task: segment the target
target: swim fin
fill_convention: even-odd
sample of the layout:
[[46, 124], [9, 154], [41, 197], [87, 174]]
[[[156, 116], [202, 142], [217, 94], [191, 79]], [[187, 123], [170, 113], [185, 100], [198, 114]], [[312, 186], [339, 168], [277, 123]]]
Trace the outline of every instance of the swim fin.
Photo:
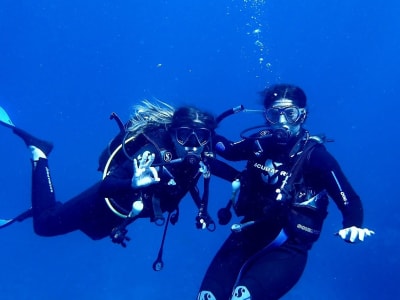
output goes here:
[[30, 217], [32, 217], [32, 209], [30, 208], [15, 217], [11, 219], [1, 219], [0, 217], [0, 229], [1, 229], [10, 225], [11, 225], [16, 222], [21, 222]]
[[0, 106], [0, 124], [10, 128], [15, 128], [15, 125], [14, 125], [6, 111]]
[[14, 133], [18, 136], [25, 142], [26, 146], [31, 146], [31, 145], [36, 147], [43, 151], [46, 156], [49, 155], [53, 148], [53, 144], [50, 142], [42, 140], [33, 136], [27, 132], [15, 126], [11, 119], [10, 118], [7, 112], [0, 106], [0, 124], [12, 129]]
[[[6, 127], [13, 129], [13, 132], [24, 140], [25, 143], [30, 143], [33, 145], [37, 145], [43, 148], [43, 150], [46, 154], [50, 153], [52, 148], [52, 144], [35, 138], [30, 135], [22, 130], [16, 127], [5, 110], [0, 106], [0, 124]], [[30, 217], [32, 217], [32, 208], [29, 208], [15, 217], [10, 219], [4, 219], [0, 218], [0, 229], [4, 228], [11, 225], [16, 222], [21, 222]]]
[[[4, 219], [0, 218], [0, 229], [4, 228], [16, 222], [20, 222], [32, 216], [32, 209], [30, 208], [11, 219]], [[6, 127], [13, 129], [14, 131], [17, 129], [6, 111], [0, 106], [0, 124]]]

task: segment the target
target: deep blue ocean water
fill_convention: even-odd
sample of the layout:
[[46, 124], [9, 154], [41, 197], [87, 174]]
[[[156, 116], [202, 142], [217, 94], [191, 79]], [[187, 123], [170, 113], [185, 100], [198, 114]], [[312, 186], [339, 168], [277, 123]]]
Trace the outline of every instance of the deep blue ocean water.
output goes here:
[[[365, 225], [378, 233], [363, 244], [351, 245], [343, 242], [332, 234], [341, 228], [341, 216], [332, 202], [320, 241], [311, 250], [307, 267], [301, 281], [283, 299], [395, 299], [398, 293], [400, 206], [398, 202], [399, 139], [398, 134], [400, 43], [400, 3], [393, 1], [311, 1], [265, 0], [117, 1], [3, 0], [0, 6], [0, 105], [8, 111], [17, 125], [55, 143], [50, 162], [57, 198], [64, 202], [102, 177], [96, 170], [99, 153], [118, 130], [109, 119], [110, 112], [116, 112], [125, 120], [129, 117], [131, 106], [144, 98], [157, 98], [175, 105], [193, 104], [217, 114], [240, 103], [249, 108], [260, 108], [259, 92], [268, 84], [287, 82], [301, 86], [308, 95], [310, 112], [306, 127], [313, 133], [324, 133], [336, 141], [328, 145], [362, 199], [365, 207]], [[203, 275], [213, 255], [229, 233], [229, 226], [219, 226], [216, 232], [198, 231], [194, 225], [196, 210], [189, 197], [182, 202], [180, 222], [169, 229], [164, 254], [164, 271], [154, 272], [151, 266], [157, 255], [163, 229], [142, 219], [129, 227], [130, 241], [126, 250], [108, 240], [92, 241], [79, 232], [52, 238], [37, 237], [33, 232], [31, 219], [0, 230], [0, 299], [121, 299], [184, 300], [195, 299]], [[12, 217], [30, 206], [31, 167], [28, 152], [22, 142], [6, 128], [0, 128], [0, 217]], [[220, 133], [239, 140], [239, 132], [247, 126], [263, 123], [256, 115], [240, 114], [227, 119], [220, 127]], [[230, 184], [212, 178], [210, 211], [214, 216], [230, 195]]]

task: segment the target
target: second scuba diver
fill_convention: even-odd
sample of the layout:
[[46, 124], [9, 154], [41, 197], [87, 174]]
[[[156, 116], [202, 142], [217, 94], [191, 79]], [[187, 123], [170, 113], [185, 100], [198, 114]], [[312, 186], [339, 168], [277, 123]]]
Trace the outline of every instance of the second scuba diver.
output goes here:
[[323, 145], [324, 138], [311, 135], [303, 126], [307, 116], [306, 96], [301, 88], [288, 84], [280, 84], [269, 87], [264, 93], [264, 109], [265, 125], [252, 127], [242, 133], [242, 140], [234, 143], [220, 136], [215, 139], [218, 154], [228, 160], [235, 161], [246, 160], [247, 164], [237, 181], [232, 186], [239, 191], [238, 200], [219, 211], [220, 223], [229, 223], [229, 207], [233, 206], [237, 215], [243, 217], [240, 224], [234, 224], [232, 232], [214, 257], [204, 277], [197, 300], [266, 300], [279, 299], [289, 291], [300, 278], [306, 265], [308, 253], [312, 246], [319, 238], [324, 220], [327, 214], [328, 196], [333, 200], [343, 216], [343, 228], [336, 234], [349, 243], [364, 241], [364, 237], [374, 235], [373, 231], [363, 227], [363, 209], [360, 199], [342, 171], [338, 163]]

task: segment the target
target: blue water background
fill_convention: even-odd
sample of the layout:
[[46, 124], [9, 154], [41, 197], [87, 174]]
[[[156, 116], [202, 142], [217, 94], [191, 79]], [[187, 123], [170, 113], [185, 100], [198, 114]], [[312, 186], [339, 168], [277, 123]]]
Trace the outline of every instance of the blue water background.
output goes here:
[[[301, 281], [283, 299], [395, 299], [398, 292], [400, 207], [398, 203], [399, 138], [398, 134], [400, 43], [400, 4], [396, 1], [311, 1], [265, 0], [117, 1], [3, 0], [0, 6], [0, 105], [6, 108], [17, 125], [54, 142], [55, 146], [50, 162], [57, 198], [66, 201], [99, 179], [102, 175], [96, 171], [98, 155], [118, 129], [108, 116], [115, 111], [125, 120], [129, 117], [131, 106], [144, 98], [157, 98], [176, 105], [193, 104], [217, 114], [230, 107], [242, 104], [249, 108], [260, 108], [259, 92], [268, 84], [286, 81], [303, 87], [309, 98], [309, 116], [307, 127], [314, 133], [325, 133], [336, 141], [327, 146], [341, 164], [349, 179], [362, 198], [365, 208], [365, 225], [378, 233], [363, 244], [347, 245], [332, 234], [341, 228], [341, 217], [333, 203], [321, 237], [310, 253], [308, 264]], [[37, 237], [33, 232], [31, 219], [0, 231], [0, 299], [150, 299], [154, 300], [195, 299], [203, 275], [213, 255], [229, 233], [229, 226], [219, 226], [216, 232], [199, 231], [194, 227], [195, 208], [188, 196], [181, 204], [181, 218], [177, 225], [169, 229], [164, 254], [165, 269], [154, 273], [151, 266], [157, 255], [162, 229], [142, 219], [128, 228], [131, 239], [126, 250], [106, 239], [94, 242], [79, 232], [52, 238]], [[12, 217], [30, 206], [31, 167], [28, 150], [7, 128], [0, 128], [0, 217]], [[262, 123], [261, 116], [242, 114], [233, 116], [221, 125], [220, 133], [238, 140], [240, 129]], [[217, 209], [224, 205], [230, 194], [230, 184], [213, 178], [210, 211], [215, 217]]]

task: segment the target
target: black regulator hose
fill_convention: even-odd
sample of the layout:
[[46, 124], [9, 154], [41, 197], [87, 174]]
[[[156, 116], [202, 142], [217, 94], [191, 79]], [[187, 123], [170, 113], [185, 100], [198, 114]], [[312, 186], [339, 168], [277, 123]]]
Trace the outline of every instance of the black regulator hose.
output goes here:
[[[228, 224], [232, 217], [231, 209], [232, 205], [232, 203], [231, 199], [230, 199], [227, 204], [224, 208], [219, 209], [217, 216], [218, 216], [219, 223], [220, 225], [224, 225]], [[218, 116], [217, 115], [216, 120], [217, 124], [218, 124], [227, 117], [229, 116], [245, 110], [245, 108], [242, 104], [238, 106], [234, 107], [227, 110], [222, 113]]]
[[224, 119], [229, 116], [242, 111], [245, 109], [243, 105], [239, 105], [239, 106], [234, 107], [227, 110], [220, 114], [220, 115], [216, 117], [216, 121], [218, 125], [223, 119]]

